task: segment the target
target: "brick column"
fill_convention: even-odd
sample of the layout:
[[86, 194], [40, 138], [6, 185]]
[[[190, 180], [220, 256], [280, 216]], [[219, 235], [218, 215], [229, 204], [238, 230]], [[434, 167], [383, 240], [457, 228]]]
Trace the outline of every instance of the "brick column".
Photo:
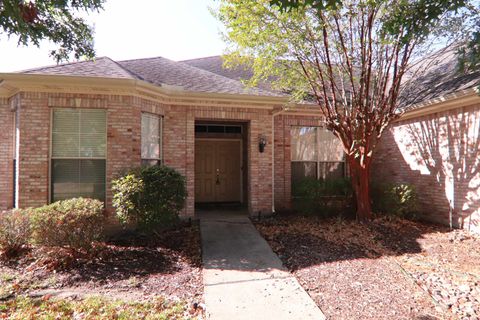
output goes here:
[[36, 207], [44, 205], [48, 203], [48, 192], [49, 188], [48, 183], [49, 162], [50, 126], [50, 110], [48, 106], [48, 98], [47, 94], [41, 93], [21, 93], [18, 114], [19, 141], [18, 178], [18, 205], [20, 208], [27, 207]]

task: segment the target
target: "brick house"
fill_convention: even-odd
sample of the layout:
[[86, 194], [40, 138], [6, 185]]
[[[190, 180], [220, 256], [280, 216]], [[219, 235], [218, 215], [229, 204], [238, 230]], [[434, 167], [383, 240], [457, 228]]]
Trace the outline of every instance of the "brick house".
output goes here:
[[[219, 56], [178, 62], [158, 57], [117, 62], [107, 58], [47, 67], [16, 73], [0, 74], [0, 139], [0, 208], [40, 206], [55, 200], [78, 196], [96, 197], [105, 201], [107, 209], [111, 209], [111, 180], [129, 168], [143, 164], [164, 163], [186, 176], [188, 196], [183, 216], [195, 216], [195, 206], [214, 203], [238, 204], [246, 208], [250, 214], [264, 213], [290, 208], [292, 183], [304, 177], [343, 177], [346, 171], [343, 152], [335, 137], [323, 127], [322, 115], [313, 104], [291, 105], [287, 96], [271, 90], [267, 85], [251, 88], [245, 87], [240, 80], [249, 76], [249, 70], [224, 70]], [[456, 91], [426, 99], [406, 114], [392, 126], [378, 152], [378, 172], [394, 182], [406, 182], [418, 185], [423, 205], [439, 198], [432, 219], [447, 222], [450, 210], [444, 206], [438, 190], [445, 188], [416, 167], [408, 166], [405, 153], [407, 142], [395, 138], [396, 131], [411, 123], [422, 123], [423, 119], [442, 118], [444, 113], [459, 115], [467, 112], [476, 129], [468, 129], [467, 136], [478, 141], [479, 97], [475, 95], [473, 82], [461, 88], [462, 97]], [[468, 216], [468, 226], [478, 225], [479, 207], [477, 178], [478, 178], [478, 143], [469, 164], [477, 169], [477, 176], [462, 180], [461, 189], [468, 194], [469, 208], [461, 217]], [[454, 225], [462, 225], [459, 219]]]
[[184, 215], [193, 217], [195, 202], [232, 202], [244, 205], [250, 213], [272, 212], [273, 207], [289, 207], [290, 191], [290, 125], [321, 126], [321, 117], [314, 106], [303, 106], [290, 111], [282, 110], [289, 98], [267, 90], [246, 87], [239, 81], [180, 62], [157, 58], [115, 62], [108, 58], [100, 58], [93, 62], [81, 62], [1, 75], [1, 162], [0, 208], [40, 206], [52, 201], [79, 195], [99, 198], [106, 201], [106, 208], [111, 208], [111, 180], [125, 170], [143, 163], [161, 162], [176, 169], [187, 178], [188, 197]]

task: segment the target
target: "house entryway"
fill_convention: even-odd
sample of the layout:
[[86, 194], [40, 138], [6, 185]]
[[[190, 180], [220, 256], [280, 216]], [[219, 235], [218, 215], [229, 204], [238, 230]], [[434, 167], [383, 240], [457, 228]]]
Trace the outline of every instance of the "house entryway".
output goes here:
[[243, 153], [244, 149], [244, 125], [240, 124], [202, 123], [197, 123], [195, 127], [195, 204], [197, 208], [208, 209], [231, 207], [241, 207], [244, 202], [244, 157]]

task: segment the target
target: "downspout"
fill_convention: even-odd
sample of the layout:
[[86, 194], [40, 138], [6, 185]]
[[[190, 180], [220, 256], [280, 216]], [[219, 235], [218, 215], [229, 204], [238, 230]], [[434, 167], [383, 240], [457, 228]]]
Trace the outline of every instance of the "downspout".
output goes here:
[[275, 141], [274, 143], [275, 137], [275, 125], [274, 121], [276, 116], [286, 111], [286, 109], [282, 108], [281, 110], [272, 113], [272, 164], [272, 213], [275, 213], [275, 162]]
[[15, 158], [14, 179], [15, 183], [13, 187], [14, 187], [14, 201], [13, 205], [17, 210], [19, 207], [19, 193], [20, 191], [19, 186], [20, 178], [19, 180], [20, 164], [20, 108], [19, 103], [14, 109], [15, 114], [14, 115], [14, 126], [15, 124], [14, 132], [15, 136], [14, 145]]

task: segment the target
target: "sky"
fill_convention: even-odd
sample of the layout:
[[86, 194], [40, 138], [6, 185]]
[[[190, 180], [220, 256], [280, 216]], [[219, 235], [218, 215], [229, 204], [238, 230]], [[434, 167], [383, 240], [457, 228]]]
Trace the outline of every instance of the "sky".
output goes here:
[[[213, 17], [208, 8], [218, 7], [218, 0], [107, 0], [104, 6], [105, 10], [98, 13], [91, 13], [85, 18], [95, 27], [95, 48], [97, 57], [107, 56], [115, 60], [121, 60], [160, 56], [174, 60], [182, 60], [223, 54], [225, 47], [220, 35], [222, 25]], [[55, 48], [51, 43], [43, 42], [40, 48], [31, 45], [27, 47], [17, 46], [17, 39], [13, 37], [9, 39], [5, 36], [0, 36], [0, 72], [8, 72], [55, 64], [54, 59], [49, 56], [49, 49]]]

